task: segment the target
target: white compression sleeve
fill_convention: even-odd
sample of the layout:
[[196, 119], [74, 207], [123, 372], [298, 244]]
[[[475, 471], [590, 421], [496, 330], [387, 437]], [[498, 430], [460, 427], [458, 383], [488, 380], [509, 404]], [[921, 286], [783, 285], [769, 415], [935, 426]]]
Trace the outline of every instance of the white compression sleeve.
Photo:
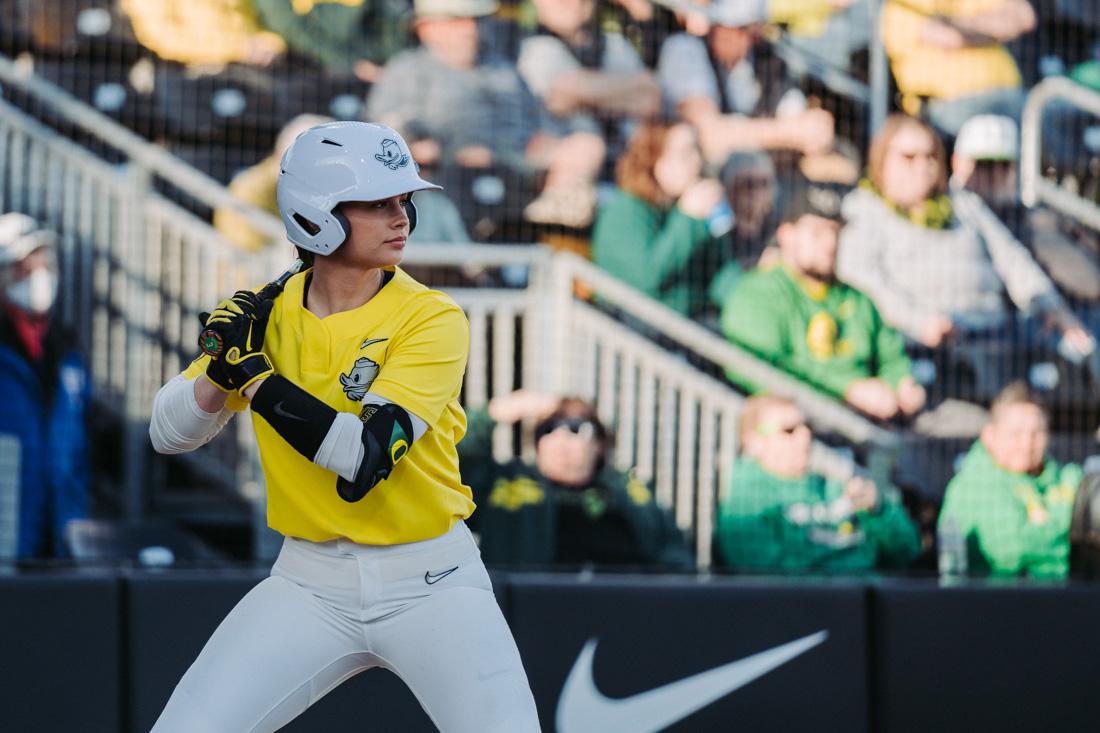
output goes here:
[[150, 438], [155, 451], [164, 454], [176, 454], [191, 451], [205, 444], [218, 434], [234, 414], [230, 409], [224, 409], [216, 413], [205, 412], [199, 406], [194, 394], [194, 383], [180, 374], [168, 381], [158, 392], [154, 399], [149, 429]]
[[[318, 465], [339, 475], [349, 482], [354, 480], [364, 457], [364, 448], [362, 442], [363, 424], [354, 413], [339, 412], [312, 461]], [[407, 411], [414, 430], [413, 443], [427, 432], [428, 426], [426, 422], [414, 414]], [[393, 401], [369, 392], [362, 399], [362, 404], [388, 404]]]

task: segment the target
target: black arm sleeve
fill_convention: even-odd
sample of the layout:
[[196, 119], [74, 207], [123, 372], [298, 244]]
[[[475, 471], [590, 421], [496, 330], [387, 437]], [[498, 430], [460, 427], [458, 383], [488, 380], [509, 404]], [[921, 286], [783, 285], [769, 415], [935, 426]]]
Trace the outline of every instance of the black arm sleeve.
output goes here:
[[265, 379], [251, 400], [251, 409], [263, 417], [288, 444], [309, 460], [313, 460], [336, 418], [337, 411], [282, 376], [277, 374]]

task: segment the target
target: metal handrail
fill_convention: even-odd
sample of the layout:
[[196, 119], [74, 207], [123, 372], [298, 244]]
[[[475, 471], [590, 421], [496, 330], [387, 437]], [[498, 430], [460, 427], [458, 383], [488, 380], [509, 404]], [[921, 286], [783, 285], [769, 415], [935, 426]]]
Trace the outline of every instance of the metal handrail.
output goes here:
[[211, 208], [230, 208], [246, 217], [251, 224], [265, 236], [277, 241], [285, 240], [285, 231], [279, 219], [240, 200], [218, 181], [184, 162], [169, 152], [139, 136], [109, 117], [99, 112], [60, 87], [36, 75], [29, 65], [16, 62], [0, 53], [0, 84], [10, 86], [30, 96], [88, 134], [110, 145], [127, 156], [133, 165], [157, 175]]
[[1049, 77], [1033, 87], [1027, 96], [1021, 126], [1020, 196], [1024, 204], [1030, 207], [1042, 203], [1080, 221], [1091, 228], [1100, 231], [1100, 206], [1073, 193], [1042, 176], [1041, 150], [1042, 114], [1046, 106], [1056, 100], [1066, 101], [1095, 115], [1100, 116], [1100, 94], [1065, 77]]
[[804, 410], [809, 418], [819, 430], [835, 431], [856, 443], [892, 448], [898, 444], [898, 437], [893, 433], [876, 425], [838, 402], [827, 397], [694, 322], [688, 320], [663, 304], [648, 297], [587, 261], [572, 253], [560, 253], [555, 257], [568, 267], [570, 274], [593, 285], [601, 298], [612, 304], [629, 308], [630, 312], [669, 339], [676, 342], [718, 365], [732, 369], [772, 392], [790, 395]]

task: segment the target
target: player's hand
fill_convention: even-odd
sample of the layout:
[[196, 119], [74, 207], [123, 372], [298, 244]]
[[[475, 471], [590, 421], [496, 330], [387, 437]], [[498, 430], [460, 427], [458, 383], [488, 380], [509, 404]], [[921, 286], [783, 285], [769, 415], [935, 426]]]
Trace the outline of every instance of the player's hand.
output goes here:
[[847, 389], [845, 393], [845, 400], [849, 405], [866, 414], [881, 420], [889, 420], [897, 414], [898, 408], [897, 400], [893, 391], [885, 382], [876, 378], [868, 378], [855, 381]]
[[216, 386], [224, 392], [236, 391], [240, 393], [251, 384], [274, 373], [270, 360], [262, 351], [266, 327], [273, 304], [272, 300], [262, 300], [249, 291], [240, 291], [225, 301], [206, 318], [205, 327], [216, 331], [222, 340], [222, 351], [218, 357], [212, 357], [207, 367], [206, 376]]

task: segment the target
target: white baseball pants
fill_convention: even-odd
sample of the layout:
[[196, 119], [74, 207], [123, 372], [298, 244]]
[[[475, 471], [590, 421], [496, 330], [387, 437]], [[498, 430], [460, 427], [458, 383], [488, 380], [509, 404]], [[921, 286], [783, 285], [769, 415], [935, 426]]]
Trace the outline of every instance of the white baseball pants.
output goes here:
[[[251, 590], [221, 623], [175, 689], [152, 733], [256, 733], [278, 730], [343, 681], [372, 666], [382, 666], [396, 673], [410, 688], [436, 726], [445, 733], [524, 733], [540, 731], [535, 704], [513, 637], [496, 602], [478, 550], [465, 524], [460, 522], [446, 534], [428, 541], [392, 546], [364, 546], [345, 540], [317, 543], [287, 537], [270, 576]], [[370, 729], [370, 712], [365, 705], [362, 721], [348, 721], [348, 728]]]

